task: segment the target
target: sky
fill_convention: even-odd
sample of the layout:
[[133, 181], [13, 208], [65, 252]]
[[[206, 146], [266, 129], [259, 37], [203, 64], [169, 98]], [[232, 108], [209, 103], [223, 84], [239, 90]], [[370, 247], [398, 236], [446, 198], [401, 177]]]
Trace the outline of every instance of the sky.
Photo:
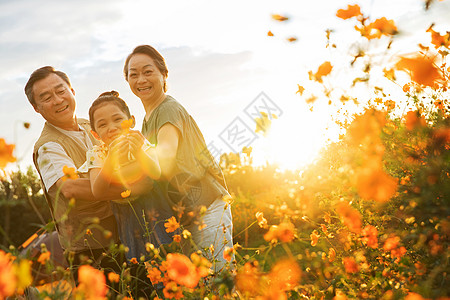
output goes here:
[[[337, 41], [352, 44], [351, 24], [335, 17], [337, 10], [356, 3], [373, 19], [384, 16], [395, 21], [400, 33], [393, 50], [400, 54], [417, 50], [417, 43], [429, 43], [429, 36], [424, 32], [434, 21], [436, 29], [442, 32], [450, 29], [450, 0], [435, 1], [429, 10], [424, 11], [424, 0], [364, 0], [351, 2], [340, 0], [245, 1], [177, 0], [160, 1], [142, 0], [131, 1], [121, 0], [39, 0], [0, 0], [0, 138], [16, 145], [15, 154], [20, 161], [14, 167], [24, 168], [31, 164], [32, 146], [39, 136], [44, 120], [33, 109], [22, 90], [31, 73], [39, 67], [50, 65], [65, 72], [69, 77], [76, 94], [78, 117], [87, 118], [90, 104], [103, 91], [116, 90], [128, 104], [137, 121], [137, 129], [141, 127], [144, 111], [139, 99], [132, 94], [123, 76], [123, 64], [126, 57], [136, 45], [147, 44], [154, 46], [165, 58], [169, 69], [168, 94], [176, 98], [196, 120], [208, 144], [220, 153], [232, 151], [237, 146], [228, 139], [231, 128], [257, 128], [247, 108], [263, 103], [276, 107], [278, 118], [272, 122], [272, 130], [268, 137], [251, 134], [243, 142], [253, 147], [260, 161], [278, 162], [285, 167], [297, 167], [309, 162], [332, 134], [329, 129], [331, 121], [326, 105], [318, 105], [312, 113], [303, 98], [296, 93], [298, 84], [306, 83], [308, 70], [313, 70], [331, 55], [326, 47], [325, 29], [333, 29]], [[272, 13], [290, 17], [287, 22], [276, 22], [271, 17]], [[286, 39], [294, 35], [298, 41], [290, 43]], [[23, 122], [30, 122], [30, 129], [24, 128]], [[275, 34], [272, 38], [266, 34], [269, 30]]]

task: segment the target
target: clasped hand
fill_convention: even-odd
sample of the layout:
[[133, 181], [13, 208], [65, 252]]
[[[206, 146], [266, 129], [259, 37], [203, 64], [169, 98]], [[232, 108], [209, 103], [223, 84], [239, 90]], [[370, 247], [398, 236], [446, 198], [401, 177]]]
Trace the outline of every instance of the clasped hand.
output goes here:
[[130, 130], [127, 134], [121, 135], [114, 140], [109, 146], [109, 148], [107, 160], [117, 166], [123, 165], [138, 157], [139, 153], [141, 150], [145, 140], [145, 137], [138, 131], [134, 130]]

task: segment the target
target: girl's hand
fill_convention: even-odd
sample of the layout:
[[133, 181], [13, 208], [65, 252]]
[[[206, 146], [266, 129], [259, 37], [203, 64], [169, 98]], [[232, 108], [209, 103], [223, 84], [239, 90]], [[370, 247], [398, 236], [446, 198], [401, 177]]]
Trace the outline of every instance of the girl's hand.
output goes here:
[[129, 158], [130, 147], [130, 143], [126, 136], [120, 136], [114, 140], [109, 146], [109, 148], [108, 155], [106, 159], [107, 161], [115, 166], [118, 166], [124, 163], [128, 162]]
[[129, 142], [129, 151], [136, 157], [141, 149], [145, 141], [145, 137], [138, 131], [134, 130], [130, 130], [128, 134], [126, 135], [127, 139]]

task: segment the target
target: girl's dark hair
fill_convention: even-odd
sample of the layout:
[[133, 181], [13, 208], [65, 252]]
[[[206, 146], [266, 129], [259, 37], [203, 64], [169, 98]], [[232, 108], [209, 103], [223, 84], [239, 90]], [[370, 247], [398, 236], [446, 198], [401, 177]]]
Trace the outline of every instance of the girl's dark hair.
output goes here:
[[[132, 56], [136, 54], [144, 54], [152, 58], [160, 72], [163, 75], [164, 79], [168, 78], [168, 70], [167, 66], [163, 57], [156, 49], [149, 45], [142, 45], [138, 46], [130, 53], [126, 59], [124, 66], [124, 70], [123, 70], [126, 81], [128, 81], [128, 70], [129, 62]], [[167, 86], [166, 81], [165, 79], [164, 81], [164, 87], [163, 85], [164, 92], [167, 92]]]
[[113, 90], [109, 92], [105, 92], [99, 95], [94, 101], [91, 106], [89, 110], [89, 117], [91, 128], [91, 129], [95, 131], [95, 125], [94, 114], [97, 109], [102, 106], [106, 104], [110, 103], [114, 104], [119, 107], [120, 110], [126, 114], [129, 119], [131, 118], [131, 114], [127, 105], [125, 101], [119, 97], [119, 93], [118, 92]]

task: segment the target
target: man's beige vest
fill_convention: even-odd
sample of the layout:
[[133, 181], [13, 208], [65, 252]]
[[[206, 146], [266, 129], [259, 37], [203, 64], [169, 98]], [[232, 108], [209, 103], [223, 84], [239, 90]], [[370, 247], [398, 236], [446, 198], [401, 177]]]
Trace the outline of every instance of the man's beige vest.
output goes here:
[[[55, 142], [62, 146], [66, 153], [73, 161], [77, 169], [85, 162], [86, 158], [87, 145], [80, 145], [71, 138], [50, 125], [46, 122], [40, 137], [35, 144], [33, 154], [33, 160], [36, 168], [41, 178], [44, 194], [56, 225], [62, 247], [67, 250], [78, 251], [108, 247], [110, 243], [118, 240], [117, 227], [110, 205], [109, 201], [99, 201], [75, 199], [73, 207], [70, 203], [70, 199], [66, 199], [54, 184], [47, 193], [43, 183], [42, 178], [37, 161], [39, 148], [47, 142]], [[83, 119], [78, 119], [79, 125], [85, 129], [94, 145], [98, 143], [90, 132], [91, 129], [87, 120]], [[87, 178], [88, 174], [80, 174], [80, 178]], [[91, 229], [92, 235], [87, 233], [87, 229]]]

